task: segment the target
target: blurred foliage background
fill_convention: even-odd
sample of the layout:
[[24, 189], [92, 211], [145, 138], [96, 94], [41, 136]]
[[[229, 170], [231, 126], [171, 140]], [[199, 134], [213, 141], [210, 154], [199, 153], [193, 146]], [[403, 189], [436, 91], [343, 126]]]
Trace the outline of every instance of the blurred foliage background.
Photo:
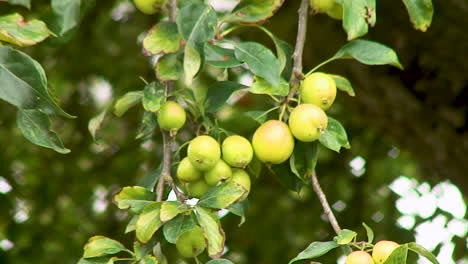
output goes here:
[[[466, 29], [468, 13], [468, 1], [464, 0], [434, 1], [435, 13], [433, 24], [426, 33], [414, 31], [402, 3], [391, 1], [378, 1], [378, 22], [366, 38], [381, 42], [395, 49], [405, 67], [403, 71], [389, 67], [368, 67], [352, 61], [334, 62], [321, 70], [348, 76], [356, 91], [356, 98], [340, 93], [330, 113], [345, 125], [353, 147], [338, 154], [321, 149], [317, 172], [324, 189], [342, 227], [360, 232], [360, 239], [364, 239], [363, 220], [373, 228], [377, 238], [405, 242], [414, 240], [439, 254], [440, 263], [468, 263], [467, 248], [466, 194], [468, 189], [468, 74], [468, 36]], [[161, 157], [161, 138], [157, 132], [148, 142], [134, 139], [141, 121], [143, 109], [136, 107], [120, 118], [108, 114], [95, 144], [88, 131], [88, 121], [102, 110], [115, 98], [129, 91], [143, 89], [144, 83], [139, 79], [154, 80], [151, 59], [142, 55], [140, 43], [145, 32], [161, 18], [157, 16], [147, 16], [135, 11], [131, 3], [126, 1], [84, 1], [82, 23], [62, 38], [52, 38], [24, 51], [41, 63], [45, 69], [54, 92], [64, 109], [78, 118], [69, 120], [54, 118], [54, 127], [72, 153], [64, 155], [32, 145], [21, 136], [15, 124], [15, 108], [5, 103], [0, 103], [0, 263], [75, 263], [81, 255], [83, 245], [90, 236], [103, 235], [119, 240], [130, 247], [134, 233], [122, 235], [129, 217], [112, 204], [112, 197], [122, 186], [135, 185], [142, 176], [157, 168]], [[314, 240], [331, 240], [333, 233], [312, 190], [306, 187], [298, 194], [287, 190], [264, 169], [261, 176], [254, 180], [246, 223], [238, 228], [239, 218], [229, 215], [222, 220], [227, 236], [227, 257], [237, 263], [285, 263]], [[334, 54], [347, 40], [339, 22], [324, 15], [314, 15], [310, 18], [303, 68], [309, 69]], [[247, 95], [234, 105], [227, 105], [219, 114], [221, 126], [228, 130], [250, 137], [257, 125], [241, 113], [246, 110], [267, 110], [272, 101], [263, 96]], [[282, 8], [265, 26], [291, 44], [295, 42], [298, 1], [286, 0]], [[34, 0], [32, 11], [0, 2], [0, 15], [16, 11], [27, 17], [46, 18], [50, 1]], [[274, 48], [267, 36], [252, 27], [235, 32], [241, 39], [257, 41]], [[171, 245], [162, 245], [172, 263], [182, 263]], [[322, 263], [334, 263], [341, 255], [337, 253], [320, 259]], [[188, 140], [191, 136], [188, 128], [179, 137]]]

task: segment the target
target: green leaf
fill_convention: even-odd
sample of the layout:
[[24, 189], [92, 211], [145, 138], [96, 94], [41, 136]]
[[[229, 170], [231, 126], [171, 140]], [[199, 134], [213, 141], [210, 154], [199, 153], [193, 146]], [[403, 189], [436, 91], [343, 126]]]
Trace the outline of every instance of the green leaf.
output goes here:
[[8, 42], [15, 45], [22, 47], [30, 46], [38, 43], [46, 39], [50, 34], [49, 30], [44, 22], [36, 19], [33, 19], [27, 22], [19, 13], [7, 14], [9, 15], [0, 16], [0, 41]]
[[265, 111], [247, 111], [249, 112], [244, 112], [245, 116], [246, 115], [255, 121], [261, 124], [262, 124], [267, 121], [268, 117], [269, 116], [265, 114], [264, 115]]
[[31, 0], [7, 0], [7, 2], [13, 5], [21, 5], [28, 8], [29, 10], [31, 6]]
[[82, 258], [76, 263], [79, 264], [108, 264], [109, 262], [110, 261], [115, 260], [115, 257], [113, 257], [111, 258], [107, 256], [105, 257], [92, 258], [88, 259]]
[[182, 62], [179, 58], [179, 54], [169, 54], [165, 55], [159, 59], [156, 65], [155, 71], [157, 78], [161, 81], [175, 81], [181, 79], [183, 75], [183, 67]]
[[17, 125], [24, 137], [32, 143], [43, 147], [52, 149], [59, 153], [64, 154], [71, 152], [69, 149], [65, 148], [59, 136], [55, 132], [51, 130], [51, 123], [49, 117], [45, 114], [38, 110], [30, 110], [18, 109], [17, 116]]
[[255, 74], [263, 78], [275, 87], [280, 86], [280, 66], [278, 60], [270, 50], [264, 46], [258, 43], [252, 42], [243, 42], [235, 44], [235, 55], [237, 59], [244, 62], [248, 65], [250, 70]]
[[219, 258], [224, 250], [225, 236], [224, 232], [219, 221], [218, 217], [208, 209], [196, 205], [196, 210], [197, 214], [196, 214], [199, 225], [200, 224], [203, 234], [206, 239], [207, 243], [207, 251], [209, 256], [213, 258]]
[[407, 260], [408, 246], [407, 244], [402, 244], [404, 245], [401, 245], [393, 251], [385, 262], [382, 263], [384, 264], [405, 264]]
[[[140, 180], [137, 185], [140, 186], [142, 186], [148, 189], [148, 190], [152, 190], [160, 177], [162, 170], [162, 163], [161, 163], [158, 168], [150, 172], [143, 176]], [[155, 114], [151, 115], [154, 116], [154, 115]]]
[[349, 149], [350, 147], [346, 132], [344, 128], [339, 121], [335, 119], [328, 116], [328, 123], [326, 131], [320, 136], [319, 140], [321, 144], [328, 148], [337, 152], [339, 152], [342, 147]]
[[232, 94], [236, 91], [244, 87], [243, 85], [235, 82], [229, 81], [221, 81], [213, 84], [208, 90], [206, 95], [205, 104], [206, 112], [210, 112], [214, 113], [218, 111], [222, 106], [226, 105], [227, 101]]
[[374, 238], [374, 233], [372, 229], [366, 224], [363, 222], [362, 224], [366, 230], [367, 237], [368, 239], [368, 243], [372, 243], [372, 242]]
[[160, 221], [160, 216], [161, 202], [154, 202], [145, 206], [138, 219], [136, 225], [136, 235], [139, 241], [146, 243], [151, 239], [154, 234], [163, 224], [161, 220]]
[[201, 3], [190, 3], [182, 8], [178, 13], [177, 18], [177, 26], [180, 33], [187, 43], [193, 44], [197, 43], [201, 43], [205, 42], [214, 38], [215, 34], [215, 28], [217, 24], [217, 18], [216, 13], [211, 6]]
[[189, 215], [182, 214], [177, 216], [163, 226], [163, 233], [166, 240], [170, 243], [175, 244], [177, 240], [178, 237], [185, 232], [192, 229], [196, 226], [196, 224], [191, 214]]
[[411, 20], [415, 28], [424, 32], [428, 29], [431, 24], [434, 11], [433, 9], [432, 0], [402, 0], [409, 14]]
[[247, 171], [250, 176], [256, 178], [258, 178], [260, 175], [262, 168], [262, 162], [254, 155], [253, 159], [252, 160], [247, 167]]
[[212, 187], [199, 199], [198, 205], [204, 207], [220, 209], [225, 208], [237, 201], [248, 191], [242, 187], [242, 186], [236, 183], [232, 182], [227, 182], [220, 185]]
[[348, 41], [354, 39], [364, 35], [368, 32], [368, 26], [374, 26], [376, 21], [376, 0], [355, 0], [351, 1], [343, 0], [337, 0], [342, 5], [343, 9], [343, 27], [347, 33]]
[[216, 260], [211, 260], [206, 263], [207, 264], [235, 264], [229, 260], [225, 259], [214, 259]]
[[138, 262], [138, 264], [159, 264], [159, 262], [156, 257], [150, 255], [146, 255], [145, 257]]
[[[264, 27], [263, 26], [259, 26], [259, 28], [265, 32], [272, 40], [273, 41], [275, 46], [279, 64], [280, 70], [282, 72], [283, 72], [288, 64], [288, 63], [291, 64], [292, 59], [292, 48], [287, 42], [283, 41], [275, 36], [273, 33]], [[290, 78], [290, 75], [285, 78]]]
[[177, 24], [173, 22], [160, 22], [150, 29], [143, 41], [143, 47], [146, 53], [154, 55], [161, 53], [172, 53], [178, 51], [182, 45], [183, 40], [181, 36], [178, 31]]
[[330, 60], [339, 59], [351, 59], [353, 58], [364, 64], [371, 65], [383, 65], [388, 64], [394, 66], [398, 68], [403, 69], [403, 67], [400, 63], [396, 53], [394, 50], [382, 44], [375, 42], [366, 40], [358, 40], [354, 40], [350, 42], [341, 48]]
[[211, 65], [215, 67], [224, 68], [229, 68], [241, 66], [243, 63], [239, 61], [235, 58], [234, 51], [235, 50], [223, 48], [218, 46], [207, 43], [206, 45], [205, 43], [205, 53], [206, 63]]
[[248, 91], [254, 94], [266, 94], [284, 96], [288, 95], [289, 91], [289, 83], [285, 81], [285, 80], [281, 78], [279, 84], [280, 85], [274, 86], [261, 77], [255, 76], [254, 81], [252, 85]]
[[340, 245], [345, 245], [351, 242], [356, 238], [357, 234], [357, 233], [351, 230], [346, 229], [342, 229], [334, 239], [335, 242]]
[[107, 113], [108, 107], [107, 107], [103, 110], [97, 115], [91, 119], [90, 120], [88, 123], [88, 130], [93, 138], [94, 141], [96, 141], [96, 134], [97, 132], [100, 128], [102, 124]]
[[125, 233], [126, 234], [130, 232], [135, 231], [136, 227], [136, 223], [138, 219], [139, 215], [133, 215], [129, 222], [128, 222], [126, 226]]
[[165, 98], [164, 90], [160, 84], [156, 82], [151, 82], [151, 83], [145, 86], [144, 91], [142, 103], [145, 110], [151, 112], [155, 112], [159, 111], [160, 107], [163, 102]]
[[285, 163], [280, 164], [271, 166], [271, 171], [273, 175], [275, 175], [282, 185], [290, 190], [295, 191], [297, 191], [298, 187], [298, 186], [301, 182], [291, 170], [289, 164], [285, 162]]
[[248, 202], [246, 198], [245, 200], [232, 204], [228, 207], [226, 209], [230, 211], [232, 213], [240, 217], [241, 217], [241, 219], [239, 225], [240, 227], [246, 220], [245, 213], [247, 209], [248, 205]]
[[318, 157], [318, 146], [317, 142], [303, 142], [297, 141], [293, 154], [290, 159], [290, 167], [292, 172], [300, 179], [304, 181], [306, 177], [312, 174], [315, 169], [317, 163]]
[[420, 245], [417, 244], [413, 242], [409, 243], [407, 243], [408, 249], [426, 258], [434, 264], [439, 264], [439, 263], [435, 256], [429, 251]]
[[161, 207], [160, 218], [162, 222], [166, 222], [169, 221], [175, 217], [180, 214], [192, 210], [189, 206], [185, 204], [181, 204], [180, 202], [176, 201], [166, 201], [162, 203]]
[[136, 135], [136, 139], [144, 139], [150, 136], [158, 126], [157, 121], [156, 115], [155, 114], [151, 112], [145, 111], [143, 115], [142, 121], [139, 128], [138, 134]]
[[261, 23], [265, 22], [268, 18], [272, 17], [281, 6], [285, 0], [245, 0], [240, 2], [238, 5], [228, 16], [224, 18], [224, 21], [236, 23]]
[[288, 263], [290, 264], [300, 260], [313, 259], [321, 256], [326, 254], [327, 253], [331, 250], [336, 248], [340, 246], [340, 245], [333, 241], [328, 241], [330, 242], [314, 242], [310, 244], [307, 248], [300, 253], [293, 259]]
[[122, 251], [128, 251], [121, 243], [115, 240], [102, 236], [94, 236], [89, 239], [87, 243], [84, 247], [84, 251], [83, 258], [89, 258], [100, 257], [102, 256], [115, 254]]
[[337, 75], [328, 74], [335, 82], [336, 86], [338, 89], [347, 93], [351, 96], [355, 96], [355, 93], [353, 88], [349, 80], [343, 76]]
[[121, 189], [119, 193], [114, 196], [114, 200], [116, 203], [119, 209], [130, 209], [131, 212], [135, 214], [139, 214], [147, 204], [153, 203], [156, 197], [154, 193], [147, 189], [143, 187], [139, 186], [128, 186]]
[[193, 78], [197, 75], [201, 68], [203, 64], [203, 59], [202, 61], [203, 54], [200, 53], [196, 48], [196, 46], [192, 46], [191, 44], [187, 43], [185, 47], [184, 53], [183, 70], [184, 68], [185, 77], [185, 81], [190, 85], [193, 79]]
[[2, 84], [0, 88], [0, 98], [19, 108], [26, 109], [40, 109], [49, 114], [55, 114], [67, 117], [71, 117], [59, 107], [48, 91], [46, 75], [41, 65], [26, 54], [6, 46], [0, 46], [0, 83]]
[[54, 12], [54, 17], [52, 22], [51, 27], [56, 34], [62, 35], [70, 30], [74, 28], [79, 24], [80, 16], [81, 0], [52, 0], [51, 2], [52, 10], [53, 14]]
[[141, 101], [143, 97], [143, 91], [132, 91], [127, 93], [118, 99], [114, 107], [114, 114], [119, 117], [120, 117], [129, 109]]

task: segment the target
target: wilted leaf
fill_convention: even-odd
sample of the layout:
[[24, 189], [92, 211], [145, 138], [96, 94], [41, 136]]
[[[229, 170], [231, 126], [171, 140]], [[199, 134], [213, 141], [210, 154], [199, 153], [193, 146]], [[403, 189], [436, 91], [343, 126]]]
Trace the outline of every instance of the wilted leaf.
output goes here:
[[18, 46], [23, 47], [30, 46], [38, 43], [46, 39], [50, 34], [49, 30], [44, 22], [36, 19], [33, 19], [29, 21], [25, 21], [23, 17], [17, 13], [0, 16], [0, 41], [8, 42]]
[[183, 66], [178, 54], [167, 54], [159, 59], [156, 65], [155, 71], [157, 78], [161, 81], [173, 81], [181, 79], [183, 75]]
[[145, 37], [143, 41], [143, 47], [147, 53], [151, 54], [168, 53], [172, 53], [178, 51], [182, 44], [182, 36], [179, 34], [176, 23], [172, 22], [160, 22], [152, 28], [150, 30]]
[[224, 20], [229, 22], [248, 23], [260, 23], [265, 22], [268, 18], [272, 17], [275, 13], [281, 6], [285, 0], [243, 0], [245, 1], [240, 1], [239, 5], [233, 10], [231, 14], [227, 16]]
[[211, 212], [209, 210], [199, 206], [197, 206], [196, 209], [197, 215], [196, 213], [197, 218], [207, 242], [207, 251], [209, 256], [213, 258], [219, 258], [224, 250], [225, 236], [218, 218]]
[[342, 5], [343, 9], [343, 27], [347, 33], [348, 41], [359, 37], [365, 35], [368, 31], [369, 26], [374, 26], [376, 19], [376, 5], [375, 0], [355, 0], [351, 1], [343, 0], [337, 0]]
[[402, 0], [405, 5], [408, 12], [411, 20], [415, 28], [424, 32], [426, 31], [431, 24], [434, 11], [432, 3], [432, 0]]

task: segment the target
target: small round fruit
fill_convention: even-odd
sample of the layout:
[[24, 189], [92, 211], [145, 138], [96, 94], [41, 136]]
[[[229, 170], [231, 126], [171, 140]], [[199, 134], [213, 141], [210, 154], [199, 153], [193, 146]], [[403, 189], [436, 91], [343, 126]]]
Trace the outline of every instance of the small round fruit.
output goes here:
[[168, 101], [162, 105], [158, 113], [157, 117], [158, 123], [161, 128], [165, 130], [172, 131], [176, 131], [180, 129], [184, 124], [186, 120], [186, 114], [184, 109], [177, 103], [173, 101]]
[[287, 160], [292, 154], [294, 147], [294, 139], [288, 126], [283, 122], [275, 120], [270, 120], [261, 125], [254, 133], [252, 143], [255, 154], [259, 160], [265, 163], [279, 164]]
[[300, 104], [291, 112], [288, 123], [291, 131], [294, 137], [299, 140], [305, 142], [311, 142], [317, 140], [321, 135], [326, 128], [327, 128], [328, 120], [327, 116], [323, 110], [319, 107], [315, 105], [309, 104]]
[[203, 178], [201, 179], [193, 182], [189, 182], [186, 184], [186, 188], [190, 196], [197, 198], [199, 198], [203, 196], [208, 190], [210, 187], [210, 185], [206, 183], [204, 179]]
[[346, 259], [345, 264], [374, 264], [371, 255], [364, 251], [354, 251], [348, 255]]
[[313, 104], [318, 106], [324, 110], [326, 110], [331, 107], [336, 97], [337, 90], [336, 89], [336, 85], [333, 79], [328, 75], [324, 73], [316, 72], [306, 77], [303, 81], [300, 88], [301, 98], [302, 102], [308, 104]]
[[190, 230], [185, 232], [178, 237], [176, 241], [176, 247], [181, 255], [186, 258], [192, 258], [197, 256], [205, 250], [206, 244], [202, 231], [200, 227], [196, 226], [196, 227]]
[[400, 245], [395, 242], [391, 241], [382, 240], [382, 241], [377, 242], [374, 246], [372, 253], [372, 257], [375, 263], [376, 264], [380, 264], [384, 263], [394, 250]]
[[216, 140], [209, 136], [198, 136], [191, 141], [188, 147], [188, 157], [196, 169], [203, 171], [207, 171], [214, 167], [216, 163], [220, 160], [221, 154], [220, 146]]
[[185, 182], [191, 182], [196, 181], [202, 178], [202, 172], [195, 168], [187, 157], [185, 157], [179, 164], [177, 168], [176, 174], [178, 179]]
[[222, 183], [228, 180], [232, 175], [232, 171], [228, 164], [224, 161], [220, 159], [215, 165], [213, 168], [206, 172], [205, 171], [204, 177], [205, 181], [210, 185], [217, 185]]
[[333, 0], [310, 0], [310, 5], [313, 10], [319, 13], [325, 13], [329, 10], [332, 9], [335, 4], [335, 1]]
[[343, 9], [341, 5], [337, 3], [335, 3], [331, 9], [326, 12], [328, 16], [329, 16], [334, 19], [338, 20], [342, 20], [343, 16]]
[[167, 0], [134, 0], [135, 5], [139, 11], [140, 10], [142, 13], [150, 15], [156, 13], [162, 8], [160, 7], [164, 6]]
[[243, 137], [239, 136], [229, 136], [223, 141], [222, 146], [222, 154], [223, 158], [229, 165], [233, 167], [244, 168], [250, 163], [253, 157], [253, 150], [251, 145], [249, 141]]
[[249, 175], [244, 170], [240, 169], [233, 169], [232, 176], [230, 181], [238, 184], [247, 190], [247, 193], [246, 193], [242, 196], [240, 200], [244, 200], [248, 195], [250, 191], [251, 187], [251, 181]]

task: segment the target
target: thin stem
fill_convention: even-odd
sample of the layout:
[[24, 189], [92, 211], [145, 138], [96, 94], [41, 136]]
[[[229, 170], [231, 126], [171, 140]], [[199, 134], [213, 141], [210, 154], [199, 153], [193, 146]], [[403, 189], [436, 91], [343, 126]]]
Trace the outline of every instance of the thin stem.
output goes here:
[[321, 187], [317, 178], [316, 172], [314, 170], [311, 176], [313, 188], [318, 197], [323, 208], [324, 212], [333, 228], [336, 234], [338, 234], [341, 230], [341, 229], [335, 216], [327, 200], [326, 196]]
[[328, 60], [322, 62], [322, 63], [319, 64], [308, 72], [307, 73], [305, 76], [307, 76], [311, 74], [321, 67], [330, 62], [334, 60], [335, 58], [334, 57], [327, 59]]
[[259, 116], [254, 119], [257, 120], [258, 120], [262, 117], [275, 110], [279, 108], [281, 106], [276, 106], [266, 111], [262, 114]]
[[281, 107], [281, 109], [278, 120], [281, 121], [282, 121], [286, 108], [287, 104], [283, 104]]
[[275, 102], [280, 103], [281, 101], [277, 98], [274, 96], [270, 94], [267, 95], [272, 98]]

